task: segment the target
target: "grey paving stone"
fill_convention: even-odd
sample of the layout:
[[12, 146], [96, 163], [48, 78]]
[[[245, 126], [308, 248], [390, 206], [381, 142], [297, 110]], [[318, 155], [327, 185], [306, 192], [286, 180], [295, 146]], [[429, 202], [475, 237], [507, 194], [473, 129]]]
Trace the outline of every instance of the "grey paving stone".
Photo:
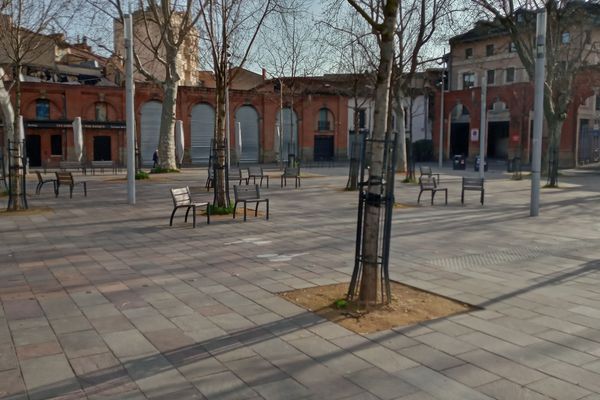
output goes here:
[[501, 380], [495, 381], [480, 387], [477, 389], [497, 400], [549, 400], [551, 399], [537, 392], [509, 381], [502, 379]]
[[72, 370], [64, 355], [51, 355], [22, 361], [20, 363], [23, 376], [30, 398], [35, 399], [46, 399], [78, 391], [80, 387], [78, 382], [74, 375]]
[[491, 382], [500, 379], [500, 377], [468, 363], [463, 365], [448, 369], [443, 371], [443, 374], [470, 387], [477, 387]]
[[0, 398], [5, 399], [23, 399], [27, 399], [27, 395], [24, 383], [23, 382], [20, 371], [17, 369], [11, 369], [9, 370], [0, 371]]
[[396, 350], [402, 355], [411, 359], [416, 362], [434, 369], [437, 370], [442, 370], [463, 364], [464, 362], [457, 358], [451, 356], [425, 345], [419, 345], [411, 347]]
[[438, 373], [431, 369], [421, 366], [396, 372], [395, 375], [417, 388], [438, 398], [448, 400], [491, 400], [491, 398], [460, 383], [454, 381]]
[[454, 322], [467, 326], [475, 330], [477, 330], [502, 339], [503, 340], [513, 343], [517, 345], [524, 346], [538, 342], [539, 339], [527, 334], [503, 326], [498, 324], [493, 321], [487, 321], [466, 315], [464, 315], [459, 318], [455, 318]]
[[128, 331], [124, 331], [109, 333], [102, 335], [103, 339], [118, 358], [125, 358], [148, 355], [155, 354], [157, 353], [157, 349], [143, 336], [139, 332], [132, 330]]
[[455, 355], [471, 351], [475, 349], [472, 345], [468, 344], [469, 342], [462, 341], [438, 332], [432, 333], [414, 337], [416, 340], [451, 355]]
[[577, 400], [591, 393], [589, 391], [577, 386], [552, 377], [549, 377], [542, 380], [529, 384], [528, 387], [549, 397], [564, 400]]
[[56, 318], [51, 320], [50, 322], [56, 334], [60, 335], [61, 334], [80, 331], [91, 329], [93, 328], [86, 318], [82, 316], [73, 316], [75, 317]]
[[418, 364], [410, 359], [382, 346], [375, 344], [370, 344], [366, 346], [362, 346], [357, 350], [353, 351], [354, 354], [375, 366], [385, 371], [392, 372], [417, 366]]
[[582, 387], [593, 392], [600, 393], [600, 375], [584, 369], [561, 362], [556, 362], [556, 363], [543, 366], [540, 370], [549, 375]]
[[379, 398], [386, 399], [394, 399], [400, 396], [407, 395], [416, 392], [418, 389], [402, 380], [389, 374], [378, 368], [370, 368], [354, 372], [345, 376], [347, 379], [373, 394]]
[[82, 331], [64, 334], [59, 336], [59, 340], [68, 358], [74, 358], [107, 352], [109, 350], [101, 338], [95, 331], [90, 330], [86, 331]]
[[469, 353], [461, 354], [459, 357], [464, 360], [479, 367], [495, 374], [513, 381], [520, 384], [527, 384], [541, 379], [545, 376], [537, 371], [491, 353], [481, 350], [477, 350]]
[[285, 400], [289, 399], [291, 400], [305, 398], [310, 393], [308, 389], [304, 387], [297, 382], [290, 378], [285, 379], [256, 386], [253, 389], [257, 391], [265, 400]]
[[244, 400], [256, 397], [257, 393], [233, 374], [227, 371], [221, 373], [205, 376], [193, 378], [191, 381], [194, 385], [208, 400], [227, 400]]

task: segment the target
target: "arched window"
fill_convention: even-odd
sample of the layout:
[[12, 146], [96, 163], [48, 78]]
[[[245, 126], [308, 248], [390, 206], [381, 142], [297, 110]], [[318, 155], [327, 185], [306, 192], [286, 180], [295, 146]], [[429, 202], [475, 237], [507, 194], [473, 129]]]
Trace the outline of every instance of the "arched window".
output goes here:
[[319, 110], [318, 119], [318, 123], [317, 130], [320, 131], [331, 131], [333, 127], [333, 116], [330, 110], [324, 107]]
[[106, 103], [100, 102], [99, 102], [95, 104], [95, 120], [98, 121], [107, 121], [107, 107]]
[[50, 103], [48, 100], [42, 99], [38, 99], [36, 102], [36, 119], [39, 120], [49, 120], [50, 118]]

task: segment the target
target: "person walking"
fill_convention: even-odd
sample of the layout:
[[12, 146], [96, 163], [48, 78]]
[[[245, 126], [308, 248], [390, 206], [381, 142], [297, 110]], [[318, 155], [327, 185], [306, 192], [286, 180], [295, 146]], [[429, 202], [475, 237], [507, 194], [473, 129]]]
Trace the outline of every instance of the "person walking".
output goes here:
[[159, 166], [159, 152], [157, 148], [154, 152], [152, 157], [153, 161], [153, 168], [157, 168], [155, 167]]

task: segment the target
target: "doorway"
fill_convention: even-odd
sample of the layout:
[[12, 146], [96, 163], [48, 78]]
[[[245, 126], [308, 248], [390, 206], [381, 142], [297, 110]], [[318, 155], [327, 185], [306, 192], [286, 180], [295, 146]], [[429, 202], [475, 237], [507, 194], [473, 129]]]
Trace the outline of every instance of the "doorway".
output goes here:
[[488, 131], [487, 158], [496, 159], [506, 160], [508, 156], [509, 128], [509, 121], [488, 122]]
[[26, 151], [29, 162], [29, 167], [41, 167], [42, 163], [41, 162], [41, 135], [27, 135], [26, 140]]
[[321, 136], [317, 135], [314, 139], [314, 161], [332, 161], [334, 158], [334, 136]]
[[470, 123], [451, 123], [451, 155], [463, 155], [468, 158], [469, 152], [469, 131]]
[[112, 161], [111, 152], [111, 136], [93, 136], [93, 161]]

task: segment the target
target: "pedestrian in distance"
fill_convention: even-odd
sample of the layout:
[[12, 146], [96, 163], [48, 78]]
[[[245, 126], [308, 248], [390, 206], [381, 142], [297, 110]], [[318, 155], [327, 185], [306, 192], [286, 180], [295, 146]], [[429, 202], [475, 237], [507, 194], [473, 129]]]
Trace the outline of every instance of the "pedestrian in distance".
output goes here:
[[152, 157], [153, 161], [153, 168], [156, 168], [159, 164], [159, 153], [157, 148], [154, 152]]

